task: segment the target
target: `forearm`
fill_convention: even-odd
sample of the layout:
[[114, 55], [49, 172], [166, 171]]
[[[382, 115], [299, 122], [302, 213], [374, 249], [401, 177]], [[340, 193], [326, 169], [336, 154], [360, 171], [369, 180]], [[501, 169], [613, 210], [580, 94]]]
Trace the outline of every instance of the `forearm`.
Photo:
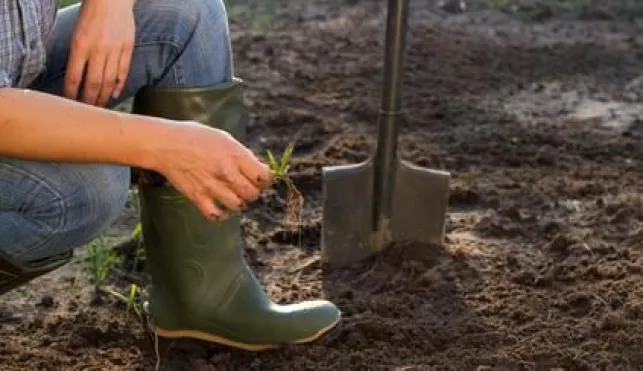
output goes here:
[[34, 91], [9, 88], [2, 88], [0, 92], [0, 156], [37, 160], [83, 163], [99, 163], [114, 164], [153, 169], [155, 157], [155, 145], [169, 136], [167, 132], [170, 123], [164, 120], [107, 110], [51, 95]]

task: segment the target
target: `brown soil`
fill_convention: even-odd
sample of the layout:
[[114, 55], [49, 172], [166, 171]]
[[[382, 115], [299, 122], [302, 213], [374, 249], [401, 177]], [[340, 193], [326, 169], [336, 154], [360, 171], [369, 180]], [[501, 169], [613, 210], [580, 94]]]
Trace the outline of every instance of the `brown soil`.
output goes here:
[[[282, 9], [270, 33], [249, 31], [244, 24], [232, 22], [237, 74], [247, 81], [247, 99], [252, 111], [251, 143], [254, 150], [279, 152], [293, 140], [296, 146], [292, 177], [305, 197], [304, 224], [300, 230], [280, 226], [283, 208], [278, 196], [268, 195], [248, 212], [245, 222], [249, 259], [274, 299], [283, 302], [326, 296], [337, 303], [345, 314], [344, 330], [331, 342], [261, 353], [246, 353], [190, 341], [161, 343], [162, 369], [187, 370], [429, 370], [643, 370], [643, 107], [643, 38], [635, 11], [623, 12], [629, 19], [611, 17], [609, 11], [583, 12], [582, 16], [524, 13], [521, 20], [499, 12], [479, 9], [475, 1], [470, 12], [452, 14], [415, 1], [409, 41], [404, 99], [408, 119], [403, 128], [403, 155], [419, 165], [447, 169], [453, 173], [447, 243], [444, 249], [405, 245], [392, 247], [381, 256], [351, 269], [328, 269], [319, 265], [321, 166], [364, 160], [375, 130], [381, 68], [383, 3], [368, 0], [336, 1], [281, 1]], [[0, 356], [1, 370], [48, 369], [153, 369], [155, 354], [143, 332], [108, 300], [91, 302], [88, 287], [69, 284], [69, 277], [79, 277], [79, 262], [42, 278], [3, 298]], [[134, 206], [110, 232], [116, 239], [132, 228]]]

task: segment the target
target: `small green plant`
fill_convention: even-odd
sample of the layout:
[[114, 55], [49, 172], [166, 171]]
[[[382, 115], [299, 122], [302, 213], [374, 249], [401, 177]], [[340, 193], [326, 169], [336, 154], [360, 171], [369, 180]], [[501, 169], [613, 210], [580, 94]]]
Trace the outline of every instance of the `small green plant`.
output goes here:
[[265, 151], [267, 152], [268, 163], [271, 175], [276, 179], [280, 179], [286, 177], [288, 171], [290, 167], [290, 162], [294, 146], [292, 145], [288, 145], [282, 154], [278, 162], [270, 150]]
[[143, 317], [141, 307], [136, 301], [137, 297], [140, 293], [140, 288], [135, 284], [131, 282], [127, 295], [124, 295], [115, 290], [110, 287], [102, 287], [101, 291], [113, 296], [126, 306], [125, 312], [126, 316], [130, 316], [135, 315], [139, 322], [143, 322]]
[[[126, 315], [134, 314], [141, 322], [143, 319], [140, 305], [135, 301], [140, 291], [139, 287], [131, 282], [127, 295], [122, 294], [105, 284], [113, 268], [121, 261], [114, 251], [108, 247], [104, 236], [101, 235], [97, 240], [90, 244], [87, 251], [87, 260], [89, 264], [89, 269], [90, 281], [94, 286], [95, 293], [99, 295], [101, 293], [107, 294], [113, 296], [126, 305]], [[139, 228], [135, 228], [134, 235]]]
[[137, 239], [141, 237], [142, 233], [142, 223], [139, 222], [135, 227], [132, 232], [130, 237], [133, 239]]
[[275, 157], [270, 150], [266, 150], [267, 159], [270, 173], [274, 180], [284, 182], [287, 191], [286, 198], [286, 209], [283, 223], [290, 226], [298, 226], [301, 221], [301, 216], [303, 209], [303, 197], [294, 184], [292, 180], [288, 175], [292, 153], [294, 149], [294, 145], [290, 144], [286, 148], [280, 157], [279, 162]]
[[98, 289], [106, 281], [115, 265], [119, 263], [120, 261], [119, 257], [108, 246], [103, 235], [102, 235], [88, 246], [86, 258], [89, 264], [90, 282]]
[[144, 248], [143, 242], [142, 227], [142, 223], [138, 222], [131, 234], [130, 239], [131, 241], [135, 241], [136, 245], [136, 249], [134, 253], [134, 258], [133, 269], [136, 270], [145, 253]]

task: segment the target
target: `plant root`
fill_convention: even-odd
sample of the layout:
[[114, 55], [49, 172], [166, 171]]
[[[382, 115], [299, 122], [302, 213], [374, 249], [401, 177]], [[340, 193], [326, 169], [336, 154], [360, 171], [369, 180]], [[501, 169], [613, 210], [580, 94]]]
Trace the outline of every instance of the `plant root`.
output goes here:
[[296, 187], [290, 178], [286, 177], [281, 178], [285, 183], [287, 188], [287, 192], [285, 200], [285, 214], [282, 222], [285, 227], [300, 227], [303, 215], [304, 197]]

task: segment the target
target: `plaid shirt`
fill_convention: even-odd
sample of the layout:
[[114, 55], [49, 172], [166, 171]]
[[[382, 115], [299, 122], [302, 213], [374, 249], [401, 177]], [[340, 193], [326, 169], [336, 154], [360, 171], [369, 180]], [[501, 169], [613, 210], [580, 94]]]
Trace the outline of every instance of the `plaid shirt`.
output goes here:
[[23, 88], [28, 86], [45, 69], [46, 55], [46, 42], [53, 28], [57, 12], [57, 0], [0, 0], [0, 87], [16, 87]]

